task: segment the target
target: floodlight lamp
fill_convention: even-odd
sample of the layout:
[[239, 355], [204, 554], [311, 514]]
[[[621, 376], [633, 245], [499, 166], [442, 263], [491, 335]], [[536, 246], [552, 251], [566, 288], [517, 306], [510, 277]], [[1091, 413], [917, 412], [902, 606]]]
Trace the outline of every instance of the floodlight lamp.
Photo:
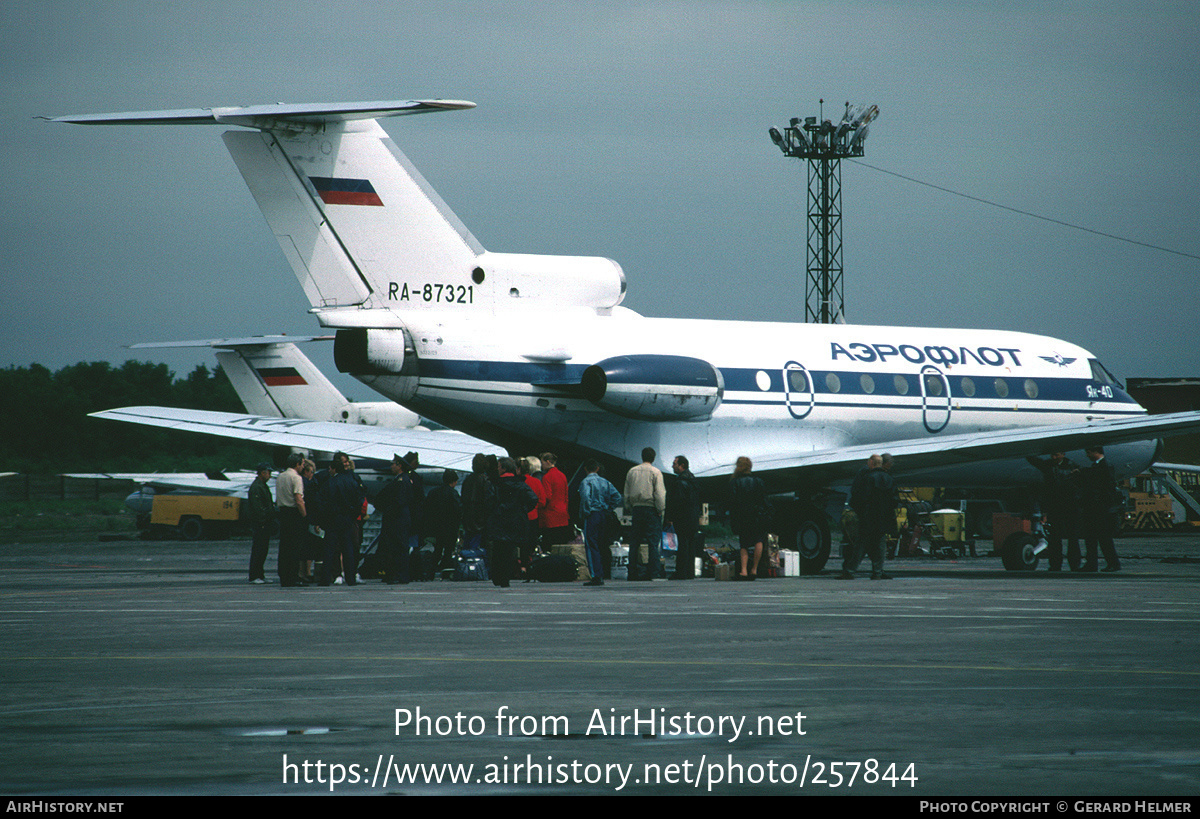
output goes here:
[[853, 149], [859, 146], [864, 142], [869, 130], [869, 125], [864, 124], [859, 128], [857, 130], [850, 142], [849, 147]]

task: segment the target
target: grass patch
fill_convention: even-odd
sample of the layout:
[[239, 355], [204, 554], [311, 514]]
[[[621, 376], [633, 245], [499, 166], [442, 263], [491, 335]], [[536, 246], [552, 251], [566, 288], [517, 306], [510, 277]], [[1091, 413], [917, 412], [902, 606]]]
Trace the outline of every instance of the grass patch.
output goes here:
[[108, 533], [136, 533], [134, 514], [125, 506], [123, 498], [0, 501], [0, 542], [14, 542], [26, 540], [65, 539], [85, 539]]

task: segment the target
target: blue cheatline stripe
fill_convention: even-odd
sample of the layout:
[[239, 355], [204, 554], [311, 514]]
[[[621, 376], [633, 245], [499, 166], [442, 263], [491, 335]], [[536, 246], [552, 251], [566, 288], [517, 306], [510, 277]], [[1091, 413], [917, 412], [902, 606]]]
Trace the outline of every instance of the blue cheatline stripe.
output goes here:
[[[1095, 398], [1087, 394], [1087, 387], [1097, 387], [1096, 382], [1083, 378], [1032, 378], [1005, 376], [968, 376], [948, 375], [952, 401], [995, 400], [1019, 401], [1024, 409], [1036, 409], [1037, 405], [1052, 402], [1094, 402], [1096, 411], [1122, 411], [1135, 412], [1136, 402], [1122, 390], [1113, 387], [1113, 398]], [[588, 365], [556, 363], [421, 359], [419, 363], [420, 377], [465, 381], [513, 382], [534, 385], [545, 382], [577, 383]], [[873, 396], [879, 398], [905, 397], [919, 401], [922, 397], [919, 376], [911, 373], [871, 373], [875, 391], [867, 393], [860, 379], [861, 371], [808, 370], [818, 401], [829, 407], [834, 396]], [[727, 392], [739, 392], [763, 395], [763, 403], [774, 403], [771, 399], [784, 393], [781, 369], [720, 368]], [[765, 372], [770, 378], [770, 389], [762, 392], [757, 385], [758, 372]], [[828, 388], [827, 377], [831, 372], [838, 377], [840, 389], [835, 393]], [[1037, 395], [1031, 399], [1025, 392], [1027, 380], [1036, 383]], [[966, 396], [963, 381], [970, 378], [974, 385], [974, 395]], [[901, 378], [908, 388], [907, 394], [897, 391], [896, 377]], [[792, 400], [807, 400], [807, 394], [792, 391]], [[1001, 395], [997, 388], [999, 381], [1008, 387], [1008, 395]], [[930, 404], [947, 400], [944, 396], [928, 396]], [[881, 403], [867, 406], [895, 406]]]

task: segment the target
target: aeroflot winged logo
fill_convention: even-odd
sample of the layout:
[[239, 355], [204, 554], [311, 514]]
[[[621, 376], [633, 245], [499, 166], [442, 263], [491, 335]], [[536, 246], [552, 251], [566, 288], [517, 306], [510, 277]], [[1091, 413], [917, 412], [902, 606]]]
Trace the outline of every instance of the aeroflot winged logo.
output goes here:
[[1049, 363], [1056, 364], [1060, 366], [1067, 366], [1075, 361], [1075, 358], [1066, 358], [1056, 352], [1054, 356], [1039, 356], [1041, 358]]
[[309, 180], [322, 200], [327, 204], [348, 205], [383, 206], [383, 202], [378, 195], [369, 180], [361, 179], [322, 177], [309, 177]]

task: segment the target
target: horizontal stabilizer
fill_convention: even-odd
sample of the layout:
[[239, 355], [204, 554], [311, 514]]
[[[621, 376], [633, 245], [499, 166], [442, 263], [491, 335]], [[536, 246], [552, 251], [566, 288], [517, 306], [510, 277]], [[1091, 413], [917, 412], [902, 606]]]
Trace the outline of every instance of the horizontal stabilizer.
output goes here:
[[470, 109], [476, 107], [473, 102], [454, 100], [408, 100], [347, 103], [311, 104], [287, 104], [131, 112], [62, 116], [49, 121], [76, 124], [127, 125], [156, 124], [216, 124], [237, 125], [264, 130], [293, 127], [305, 127], [317, 125], [441, 111]]
[[128, 349], [187, 348], [213, 348], [218, 349], [248, 347], [263, 345], [333, 340], [335, 336], [331, 335], [309, 336], [266, 335], [240, 338], [227, 338], [185, 341], [165, 342], [146, 342], [128, 345]]

